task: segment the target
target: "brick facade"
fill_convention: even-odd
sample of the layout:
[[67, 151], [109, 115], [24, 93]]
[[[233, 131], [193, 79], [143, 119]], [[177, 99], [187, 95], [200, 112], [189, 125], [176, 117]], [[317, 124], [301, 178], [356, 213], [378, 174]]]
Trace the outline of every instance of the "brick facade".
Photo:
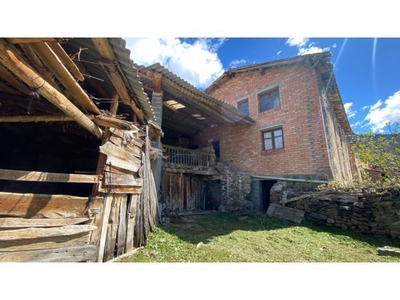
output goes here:
[[[338, 179], [351, 178], [350, 162], [344, 133], [331, 106], [319, 74], [314, 66], [301, 61], [293, 64], [286, 64], [261, 70], [254, 69], [243, 72], [237, 72], [208, 91], [210, 95], [237, 107], [238, 100], [247, 98], [249, 103], [249, 116], [257, 122], [252, 125], [233, 125], [209, 128], [200, 133], [197, 138], [197, 143], [200, 147], [205, 146], [211, 140], [220, 142], [220, 160], [230, 164], [236, 169], [254, 175], [295, 176], [306, 178], [321, 179], [333, 178]], [[283, 130], [284, 148], [265, 151], [263, 145], [262, 130], [266, 128], [274, 128], [280, 125]], [[269, 87], [279, 87], [280, 107], [262, 112], [259, 111], [258, 94]]]

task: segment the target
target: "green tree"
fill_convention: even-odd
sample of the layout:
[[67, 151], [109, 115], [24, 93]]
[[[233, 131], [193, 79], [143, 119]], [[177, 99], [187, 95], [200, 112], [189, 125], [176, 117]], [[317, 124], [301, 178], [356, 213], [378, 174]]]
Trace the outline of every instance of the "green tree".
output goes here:
[[[363, 185], [376, 188], [393, 189], [400, 189], [400, 140], [399, 121], [394, 124], [387, 123], [390, 133], [386, 134], [376, 134], [372, 133], [362, 134], [357, 134], [353, 136], [351, 141], [353, 149], [357, 159], [362, 163], [358, 165], [363, 175], [362, 181]], [[368, 169], [373, 169], [382, 173], [379, 180], [373, 180], [368, 175]]]

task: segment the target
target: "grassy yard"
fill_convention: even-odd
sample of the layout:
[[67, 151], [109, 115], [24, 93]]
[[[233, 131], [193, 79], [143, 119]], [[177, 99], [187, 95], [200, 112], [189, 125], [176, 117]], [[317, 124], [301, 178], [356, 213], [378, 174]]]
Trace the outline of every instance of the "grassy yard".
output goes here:
[[161, 226], [150, 234], [146, 247], [139, 249], [133, 256], [122, 258], [120, 262], [400, 262], [400, 257], [395, 257], [378, 255], [377, 248], [387, 246], [400, 249], [400, 240], [356, 233], [349, 230], [319, 226], [305, 222], [299, 225], [273, 219], [262, 213], [256, 212], [243, 216], [238, 213], [219, 213], [205, 215], [180, 217], [169, 224]]

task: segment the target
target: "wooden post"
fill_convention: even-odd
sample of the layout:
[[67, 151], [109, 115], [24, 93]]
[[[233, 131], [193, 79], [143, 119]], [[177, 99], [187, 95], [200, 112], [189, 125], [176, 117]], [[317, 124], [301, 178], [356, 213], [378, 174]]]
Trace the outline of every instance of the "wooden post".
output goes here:
[[75, 119], [80, 125], [98, 138], [101, 138], [103, 134], [102, 130], [88, 118], [75, 106], [62, 94], [55, 89], [30, 67], [11, 45], [7, 44], [5, 41], [0, 39], [0, 62], [5, 66], [30, 87], [38, 91], [38, 93], [49, 101], [61, 110], [67, 115]]
[[103, 214], [101, 228], [99, 246], [98, 245], [97, 261], [99, 262], [103, 262], [104, 253], [106, 241], [107, 233], [108, 222], [110, 215], [111, 209], [111, 205], [113, 200], [113, 196], [111, 195], [107, 195], [104, 199], [104, 212]]

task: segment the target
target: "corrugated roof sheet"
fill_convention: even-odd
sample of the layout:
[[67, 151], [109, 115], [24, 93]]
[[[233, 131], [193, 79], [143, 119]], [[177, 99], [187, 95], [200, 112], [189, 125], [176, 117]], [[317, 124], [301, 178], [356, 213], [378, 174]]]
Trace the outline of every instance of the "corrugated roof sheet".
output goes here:
[[219, 111], [215, 110], [215, 115], [222, 115], [227, 116], [232, 119], [236, 123], [254, 123], [255, 121], [250, 117], [241, 112], [240, 110], [224, 101], [213, 97], [201, 91], [189, 83], [167, 69], [159, 63], [156, 63], [152, 65], [147, 67], [134, 64], [135, 67], [141, 72], [145, 74], [149, 70], [160, 73], [164, 77], [170, 80], [181, 87], [189, 91], [202, 98], [205, 102], [210, 104], [210, 108], [216, 106], [220, 109]]

